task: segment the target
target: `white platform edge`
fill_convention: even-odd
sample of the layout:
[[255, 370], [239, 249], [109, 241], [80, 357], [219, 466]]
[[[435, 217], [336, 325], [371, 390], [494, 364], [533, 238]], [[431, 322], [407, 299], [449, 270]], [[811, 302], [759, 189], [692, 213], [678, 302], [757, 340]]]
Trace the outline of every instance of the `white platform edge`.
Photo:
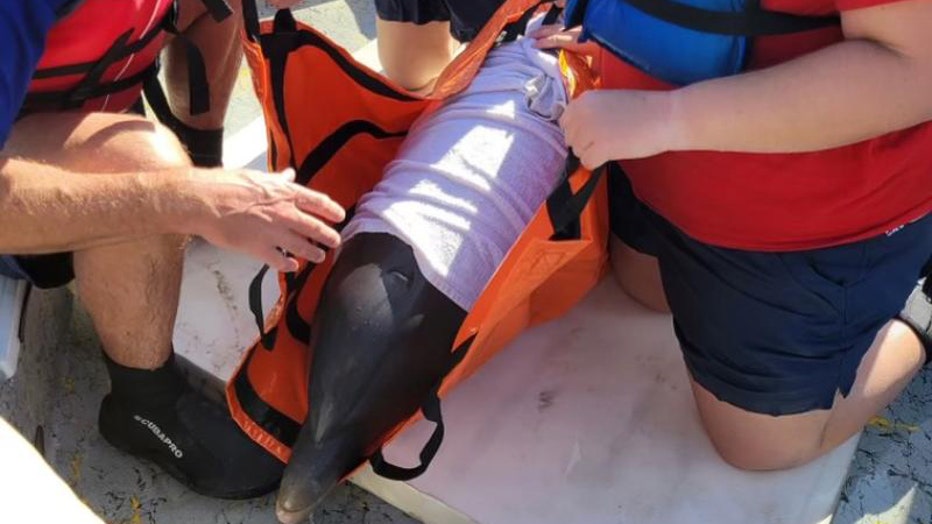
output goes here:
[[350, 480], [354, 484], [373, 494], [386, 502], [425, 523], [460, 524], [478, 524], [475, 520], [426, 493], [417, 489], [410, 484], [386, 479], [375, 474], [367, 463], [364, 468], [355, 474]]

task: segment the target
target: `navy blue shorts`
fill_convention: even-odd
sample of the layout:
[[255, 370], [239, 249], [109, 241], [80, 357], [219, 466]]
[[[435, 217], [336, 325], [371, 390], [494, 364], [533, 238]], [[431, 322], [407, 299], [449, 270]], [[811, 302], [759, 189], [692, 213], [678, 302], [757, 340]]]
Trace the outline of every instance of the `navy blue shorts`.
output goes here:
[[382, 20], [420, 24], [437, 21], [450, 22], [452, 35], [461, 42], [466, 42], [472, 40], [484, 26], [498, 8], [503, 4], [505, 0], [375, 0], [378, 17]]
[[634, 198], [628, 179], [617, 168], [609, 175], [612, 232], [636, 250], [658, 257], [665, 293], [673, 314], [675, 330], [691, 377], [721, 400], [748, 411], [773, 415], [785, 415], [830, 408], [837, 393], [847, 395], [854, 382], [858, 366], [879, 330], [899, 313], [926, 266], [932, 262], [932, 214], [892, 233], [837, 247], [782, 253], [744, 251], [710, 246], [689, 237]]
[[44, 289], [59, 287], [68, 284], [74, 277], [71, 252], [41, 255], [27, 256], [0, 255], [0, 275], [19, 280], [26, 280], [38, 287]]

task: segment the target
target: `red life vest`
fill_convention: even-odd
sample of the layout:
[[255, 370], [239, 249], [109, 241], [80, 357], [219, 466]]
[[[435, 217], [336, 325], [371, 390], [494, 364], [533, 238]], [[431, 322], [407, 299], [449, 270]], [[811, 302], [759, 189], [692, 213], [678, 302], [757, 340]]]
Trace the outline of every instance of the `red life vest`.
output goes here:
[[75, 10], [57, 22], [47, 36], [45, 51], [34, 74], [22, 112], [55, 111], [80, 109], [92, 111], [120, 112], [126, 110], [138, 100], [144, 80], [156, 75], [158, 55], [164, 43], [166, 24], [173, 21], [175, 12], [175, 0], [86, 0]]

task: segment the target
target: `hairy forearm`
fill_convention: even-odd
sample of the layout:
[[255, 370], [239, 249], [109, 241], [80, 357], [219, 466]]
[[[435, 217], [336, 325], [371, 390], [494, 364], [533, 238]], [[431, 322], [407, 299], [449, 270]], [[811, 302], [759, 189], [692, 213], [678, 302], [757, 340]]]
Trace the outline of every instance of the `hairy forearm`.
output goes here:
[[191, 202], [178, 187], [180, 178], [169, 174], [97, 174], [68, 172], [56, 167], [21, 159], [0, 157], [0, 215], [3, 225], [0, 229], [0, 254], [33, 254], [77, 250], [135, 239], [151, 235], [183, 232], [186, 213], [192, 209]]
[[919, 124], [932, 118], [932, 62], [928, 52], [916, 57], [868, 40], [848, 40], [816, 52], [768, 69], [700, 83], [671, 92], [672, 112], [679, 138], [676, 149], [719, 150], [746, 152], [807, 152], [841, 146]]

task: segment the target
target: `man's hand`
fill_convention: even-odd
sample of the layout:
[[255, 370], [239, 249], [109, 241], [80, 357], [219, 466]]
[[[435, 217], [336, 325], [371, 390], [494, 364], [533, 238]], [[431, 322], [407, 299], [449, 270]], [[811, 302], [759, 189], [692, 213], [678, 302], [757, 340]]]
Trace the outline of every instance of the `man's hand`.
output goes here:
[[673, 115], [672, 98], [664, 92], [625, 90], [601, 90], [586, 92], [569, 104], [560, 121], [565, 133], [566, 141], [587, 168], [593, 169], [612, 160], [641, 158], [676, 149], [681, 140]]
[[294, 183], [295, 172], [289, 169], [280, 174], [267, 174], [249, 170], [215, 170], [197, 170], [185, 179], [186, 189], [199, 205], [182, 226], [182, 232], [198, 234], [215, 245], [240, 251], [262, 260], [279, 271], [289, 272], [298, 270], [297, 256], [319, 264], [325, 256], [324, 248], [336, 248], [340, 242], [340, 235], [326, 222], [335, 223], [345, 219], [345, 211], [327, 196]]

